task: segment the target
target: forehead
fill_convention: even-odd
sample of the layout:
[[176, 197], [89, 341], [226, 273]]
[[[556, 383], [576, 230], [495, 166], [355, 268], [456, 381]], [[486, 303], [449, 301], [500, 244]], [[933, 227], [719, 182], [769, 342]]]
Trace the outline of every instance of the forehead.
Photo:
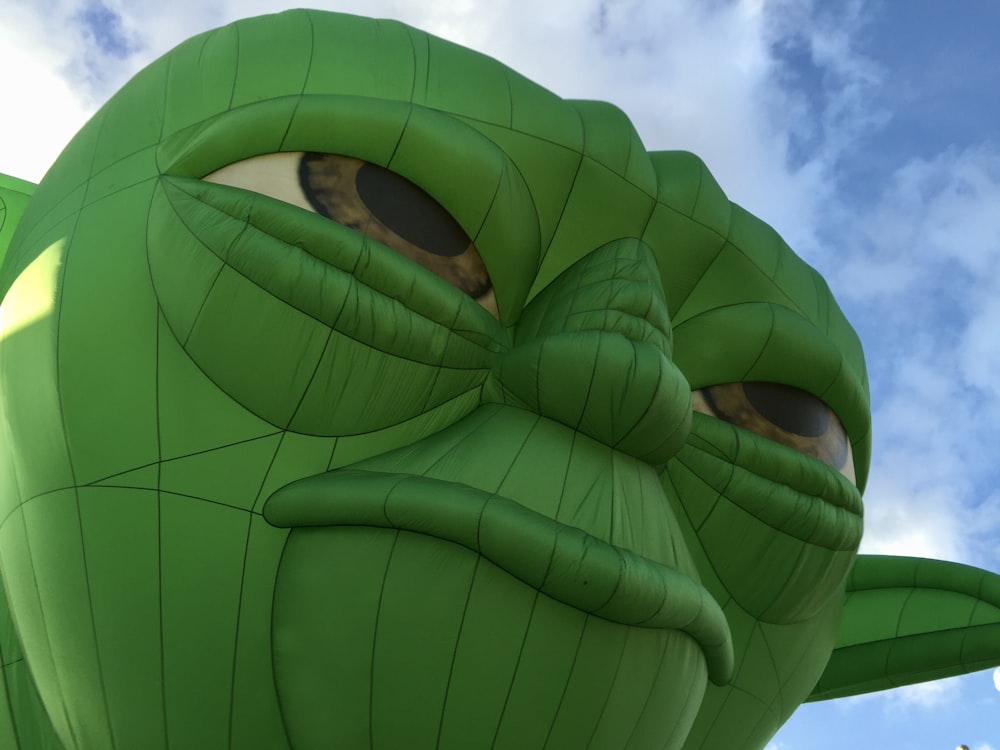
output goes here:
[[286, 105], [289, 118], [294, 115], [293, 98], [330, 95], [410, 103], [447, 113], [472, 124], [509, 129], [577, 150], [582, 144], [582, 126], [572, 106], [493, 59], [396, 22], [315, 11], [301, 10], [243, 20], [192, 38], [152, 64], [110, 102], [103, 113], [103, 125], [96, 139], [93, 165], [95, 169], [226, 113], [270, 101], [275, 111]]

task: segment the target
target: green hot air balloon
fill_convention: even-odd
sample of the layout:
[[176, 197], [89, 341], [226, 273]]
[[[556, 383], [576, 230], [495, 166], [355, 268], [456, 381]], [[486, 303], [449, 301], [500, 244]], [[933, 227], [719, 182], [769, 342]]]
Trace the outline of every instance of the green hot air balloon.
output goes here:
[[562, 100], [495, 61], [394, 22], [307, 11], [242, 21], [189, 40], [138, 74], [77, 135], [33, 193], [25, 183], [0, 182], [13, 235], [0, 278], [0, 563], [2, 567], [0, 745], [28, 750], [431, 748], [516, 750], [761, 748], [799, 704], [1000, 664], [1000, 577], [962, 566], [923, 560], [857, 557], [870, 444], [868, 394], [861, 346], [821, 279], [768, 226], [731, 203], [696, 156], [645, 150], [626, 116], [608, 103]]

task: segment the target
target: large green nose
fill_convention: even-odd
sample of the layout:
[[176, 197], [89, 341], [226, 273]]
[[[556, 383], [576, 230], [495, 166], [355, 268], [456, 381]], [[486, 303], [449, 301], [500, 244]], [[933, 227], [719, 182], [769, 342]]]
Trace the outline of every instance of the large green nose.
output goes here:
[[655, 258], [650, 248], [638, 239], [628, 238], [605, 244], [572, 265], [529, 303], [517, 327], [514, 348], [498, 362], [486, 393], [487, 400], [516, 405], [536, 412], [656, 466], [662, 465], [684, 445], [690, 426], [690, 388], [671, 358], [672, 341], [669, 317]]

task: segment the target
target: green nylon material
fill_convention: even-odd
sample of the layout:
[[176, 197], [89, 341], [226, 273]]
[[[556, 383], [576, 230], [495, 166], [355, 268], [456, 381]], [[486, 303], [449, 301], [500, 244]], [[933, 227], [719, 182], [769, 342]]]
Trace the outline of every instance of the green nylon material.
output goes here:
[[2, 261], [18, 224], [35, 186], [29, 182], [5, 175], [0, 174], [0, 261]]
[[[0, 176], [0, 568], [0, 747], [22, 750], [312, 749], [760, 750], [802, 702], [888, 687], [1000, 664], [997, 576], [940, 562], [857, 557], [871, 442], [868, 389], [861, 346], [823, 280], [763, 222], [732, 203], [696, 155], [647, 151], [626, 114], [608, 103], [564, 100], [494, 60], [395, 22], [300, 10], [235, 23], [188, 40], [137, 74], [75, 136], [38, 186]], [[392, 248], [371, 208], [331, 172], [322, 184], [343, 223], [313, 213], [293, 164], [300, 151], [342, 155], [387, 168], [418, 186], [460, 225], [475, 246], [448, 270], [487, 287], [453, 283]], [[692, 409], [691, 390], [744, 381], [773, 382], [807, 391], [833, 409], [851, 442], [858, 485], [808, 455]], [[277, 153], [293, 167], [262, 179], [259, 157]]]
[[906, 557], [860, 556], [847, 583], [848, 594], [840, 634], [827, 668], [809, 700], [824, 700], [933, 680], [995, 666], [1000, 638], [1000, 575], [956, 563]]

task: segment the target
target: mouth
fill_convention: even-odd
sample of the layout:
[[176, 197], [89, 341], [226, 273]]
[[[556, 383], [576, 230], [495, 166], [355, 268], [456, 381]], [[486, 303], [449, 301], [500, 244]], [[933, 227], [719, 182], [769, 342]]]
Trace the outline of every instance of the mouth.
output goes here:
[[721, 685], [728, 681], [734, 667], [734, 657], [730, 629], [720, 606], [704, 587], [681, 572], [531, 510], [511, 499], [458, 483], [421, 476], [354, 469], [345, 469], [305, 478], [278, 490], [265, 505], [264, 518], [277, 527], [365, 526], [410, 531], [466, 547], [490, 560], [508, 573], [558, 601], [598, 617], [624, 625], [684, 632], [698, 643], [704, 655], [710, 679]]

